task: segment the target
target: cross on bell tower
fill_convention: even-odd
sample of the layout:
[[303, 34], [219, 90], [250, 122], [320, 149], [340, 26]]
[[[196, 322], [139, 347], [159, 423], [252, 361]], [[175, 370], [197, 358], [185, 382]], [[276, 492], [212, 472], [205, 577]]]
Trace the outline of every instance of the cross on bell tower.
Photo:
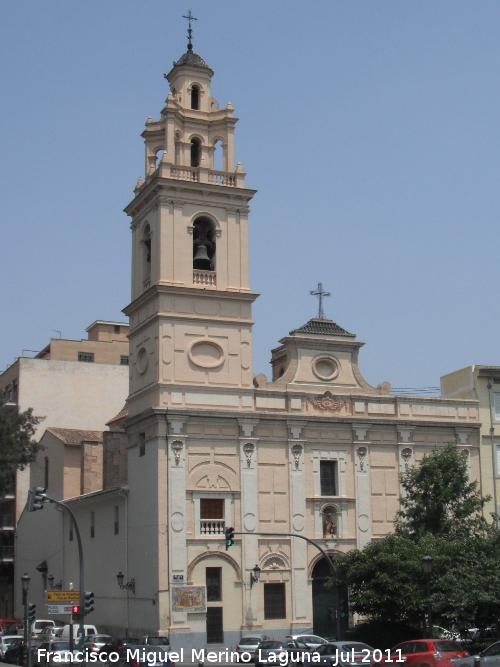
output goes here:
[[193, 47], [192, 42], [192, 26], [191, 28], [192, 21], [194, 21], [198, 20], [197, 18], [192, 15], [191, 10], [189, 10], [188, 15], [183, 15], [183, 19], [184, 18], [188, 20], [188, 50], [190, 50], [191, 51]]
[[318, 315], [318, 319], [326, 319], [324, 314], [323, 305], [323, 298], [332, 296], [331, 294], [323, 290], [322, 283], [318, 283], [318, 286], [316, 290], [310, 291], [310, 294], [318, 297], [319, 302]]

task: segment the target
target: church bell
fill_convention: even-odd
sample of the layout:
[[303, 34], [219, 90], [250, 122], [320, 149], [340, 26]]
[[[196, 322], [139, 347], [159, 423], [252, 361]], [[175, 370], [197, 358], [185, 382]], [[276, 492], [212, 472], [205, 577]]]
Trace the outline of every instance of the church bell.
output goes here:
[[207, 250], [205, 245], [200, 244], [197, 249], [197, 251], [193, 261], [193, 268], [200, 270], [212, 270], [212, 263], [207, 253]]

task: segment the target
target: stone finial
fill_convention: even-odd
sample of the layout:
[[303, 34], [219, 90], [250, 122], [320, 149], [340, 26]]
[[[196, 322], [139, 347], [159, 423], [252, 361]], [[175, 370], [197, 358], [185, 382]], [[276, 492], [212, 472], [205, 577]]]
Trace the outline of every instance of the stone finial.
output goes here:
[[253, 383], [255, 387], [265, 388], [267, 386], [268, 382], [266, 375], [262, 373], [260, 373], [253, 378]]
[[246, 173], [243, 168], [242, 165], [243, 164], [239, 161], [237, 164], [235, 172], [244, 174]]
[[139, 177], [136, 185], [134, 189], [134, 193], [135, 192], [142, 186], [144, 182], [142, 178], [143, 177]]
[[153, 120], [151, 116], [149, 115], [146, 122], [146, 125], [153, 123]]
[[379, 394], [390, 394], [392, 388], [391, 384], [387, 381], [382, 381], [377, 387], [377, 391], [378, 389]]
[[231, 111], [231, 113], [234, 109], [234, 108], [231, 102], [229, 101], [227, 104], [226, 109], [227, 111]]

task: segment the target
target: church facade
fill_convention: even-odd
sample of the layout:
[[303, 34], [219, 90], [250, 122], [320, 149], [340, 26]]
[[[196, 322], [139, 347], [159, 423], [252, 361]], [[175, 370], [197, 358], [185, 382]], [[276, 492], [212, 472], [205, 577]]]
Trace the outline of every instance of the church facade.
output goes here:
[[[335, 599], [325, 588], [325, 561], [314, 545], [285, 533], [311, 538], [332, 556], [367, 544], [391, 531], [401, 491], [398, 475], [438, 445], [455, 441], [467, 457], [471, 478], [479, 478], [478, 407], [477, 400], [394, 396], [388, 382], [372, 388], [362, 377], [357, 363], [362, 342], [335, 322], [318, 317], [291, 331], [272, 352], [272, 380], [252, 372], [252, 304], [257, 296], [250, 289], [248, 246], [249, 203], [256, 192], [246, 186], [244, 169], [234, 158], [235, 115], [230, 103], [222, 110], [211, 94], [212, 69], [190, 47], [166, 76], [171, 89], [159, 121], [148, 120], [144, 132], [146, 173], [136, 186], [134, 199], [126, 208], [132, 228], [132, 301], [124, 310], [130, 321], [128, 416], [124, 422], [128, 447], [128, 478], [125, 484], [67, 500], [81, 525], [87, 559], [86, 588], [95, 592], [96, 608], [92, 620], [100, 629], [134, 635], [159, 631], [170, 636], [173, 648], [200, 648], [207, 644], [234, 647], [243, 633], [262, 630], [275, 638], [312, 628], [328, 636], [335, 634]], [[77, 566], [66, 517], [57, 513], [63, 550], [59, 557], [64, 580], [77, 581]], [[48, 554], [26, 555], [27, 537], [17, 562], [20, 570]], [[135, 588], [117, 591], [116, 574], [119, 570]], [[235, 527], [235, 543], [226, 550], [225, 528]], [[42, 519], [40, 511], [24, 519], [33, 531]], [[214, 152], [222, 150], [222, 170], [214, 169]]]

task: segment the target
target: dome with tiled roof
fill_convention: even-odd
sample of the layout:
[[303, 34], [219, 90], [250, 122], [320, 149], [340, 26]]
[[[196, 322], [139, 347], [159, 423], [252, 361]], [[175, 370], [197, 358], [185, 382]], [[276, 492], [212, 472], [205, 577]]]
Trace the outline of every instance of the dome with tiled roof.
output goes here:
[[188, 66], [205, 68], [212, 71], [206, 62], [197, 54], [188, 48], [188, 50], [183, 54], [179, 60], [173, 63], [174, 67], [183, 65]]

